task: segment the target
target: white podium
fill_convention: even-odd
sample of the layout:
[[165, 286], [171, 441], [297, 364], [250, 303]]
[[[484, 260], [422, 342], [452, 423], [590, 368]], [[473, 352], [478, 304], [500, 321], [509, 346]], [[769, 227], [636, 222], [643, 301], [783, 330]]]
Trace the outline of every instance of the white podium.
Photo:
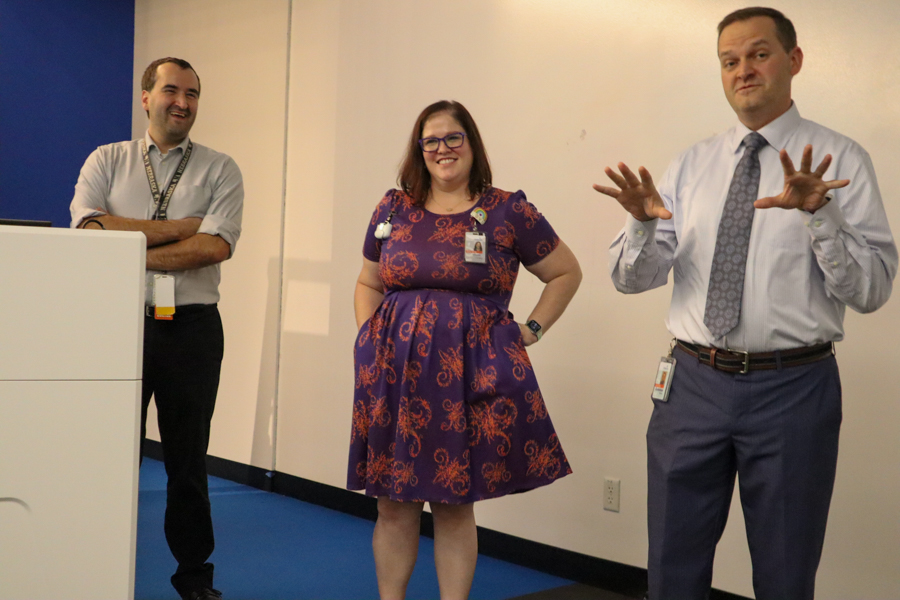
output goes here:
[[121, 600], [134, 598], [134, 587], [145, 258], [145, 237], [141, 233], [0, 226], [0, 600]]

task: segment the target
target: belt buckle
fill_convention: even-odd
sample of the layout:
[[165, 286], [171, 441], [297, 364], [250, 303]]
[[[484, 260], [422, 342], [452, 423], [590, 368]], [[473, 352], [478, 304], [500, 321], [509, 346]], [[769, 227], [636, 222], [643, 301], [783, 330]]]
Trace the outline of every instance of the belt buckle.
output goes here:
[[730, 349], [726, 347], [726, 351], [733, 354], [739, 355], [743, 355], [743, 365], [740, 374], [745, 374], [749, 372], [750, 362], [750, 353], [745, 351], [739, 351]]

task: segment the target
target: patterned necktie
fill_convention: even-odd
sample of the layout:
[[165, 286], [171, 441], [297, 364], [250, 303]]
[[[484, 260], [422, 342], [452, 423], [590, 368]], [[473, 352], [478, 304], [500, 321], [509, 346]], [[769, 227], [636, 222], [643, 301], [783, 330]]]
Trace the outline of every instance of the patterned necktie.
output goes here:
[[719, 225], [709, 284], [704, 323], [715, 338], [721, 338], [733, 329], [739, 321], [747, 257], [754, 210], [753, 204], [757, 198], [760, 178], [760, 164], [757, 152], [767, 144], [765, 138], [756, 132], [751, 132], [743, 140], [745, 151], [736, 168], [730, 186]]

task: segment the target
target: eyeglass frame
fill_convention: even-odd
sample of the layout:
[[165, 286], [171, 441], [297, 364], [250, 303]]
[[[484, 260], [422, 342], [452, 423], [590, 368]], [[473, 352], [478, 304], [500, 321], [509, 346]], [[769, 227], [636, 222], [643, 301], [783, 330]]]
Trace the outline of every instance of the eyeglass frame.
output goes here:
[[[440, 149], [440, 144], [443, 142], [448, 149], [454, 149], [464, 146], [467, 135], [463, 132], [453, 132], [443, 137], [438, 138], [433, 136], [419, 139], [418, 142], [422, 151], [430, 153], [438, 152]], [[460, 144], [452, 147], [447, 143], [446, 139], [453, 136], [461, 136], [462, 140]], [[429, 151], [425, 149], [425, 140], [437, 140], [437, 149]]]

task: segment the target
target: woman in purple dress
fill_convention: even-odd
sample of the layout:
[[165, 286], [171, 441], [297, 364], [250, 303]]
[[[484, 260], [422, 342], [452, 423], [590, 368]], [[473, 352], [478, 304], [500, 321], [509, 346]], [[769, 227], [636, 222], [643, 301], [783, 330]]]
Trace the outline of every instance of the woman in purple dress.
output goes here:
[[[354, 303], [359, 332], [355, 345], [355, 392], [347, 487], [379, 498], [373, 545], [381, 600], [403, 599], [417, 556], [420, 514], [428, 501], [434, 518], [435, 561], [442, 600], [467, 598], [478, 558], [473, 502], [544, 486], [572, 472], [551, 423], [525, 348], [538, 341], [563, 312], [579, 286], [581, 274], [577, 259], [521, 191], [512, 194], [492, 187], [489, 162], [477, 128], [468, 111], [459, 102], [441, 101], [426, 108], [416, 120], [398, 180], [402, 189], [389, 191], [376, 207], [365, 238], [363, 266], [356, 287]], [[529, 318], [517, 323], [508, 309], [520, 262], [546, 285]]]

